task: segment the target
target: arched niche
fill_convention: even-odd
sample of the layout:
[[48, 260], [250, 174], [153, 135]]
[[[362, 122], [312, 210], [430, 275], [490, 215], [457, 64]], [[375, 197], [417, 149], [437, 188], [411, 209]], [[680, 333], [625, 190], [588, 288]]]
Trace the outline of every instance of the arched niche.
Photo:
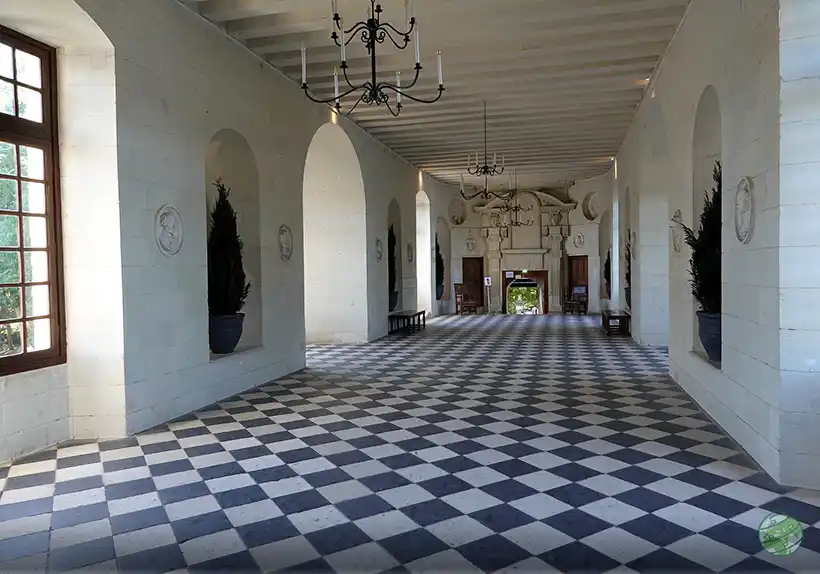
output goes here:
[[421, 190], [416, 194], [416, 240], [415, 255], [417, 294], [417, 304], [416, 309], [432, 313], [435, 293], [435, 279], [434, 246], [432, 242], [432, 226], [430, 201], [425, 191]]
[[[442, 314], [450, 311], [449, 304], [453, 287], [451, 268], [452, 260], [451, 234], [449, 225], [447, 221], [443, 216], [436, 219], [435, 236], [439, 242], [439, 246], [442, 257], [444, 261], [444, 288], [441, 301], [445, 302], [441, 310]], [[476, 242], [481, 240], [480, 236], [474, 233]]]
[[[722, 118], [718, 94], [714, 87], [710, 85], [705, 88], [699, 100], [695, 116], [692, 155], [692, 213], [691, 226], [697, 234], [699, 227], [700, 217], [704, 207], [706, 193], [711, 193], [713, 185], [713, 171], [715, 163], [722, 160]], [[691, 321], [692, 327], [692, 349], [697, 353], [705, 357], [705, 352], [698, 333], [698, 320], [696, 314], [700, 307], [692, 295], [690, 299], [692, 307]]]
[[366, 232], [364, 184], [359, 159], [352, 142], [342, 128], [332, 123], [321, 125], [313, 137], [306, 156], [303, 185], [305, 307], [306, 337], [308, 343], [359, 343], [368, 341], [367, 237]]
[[[390, 202], [388, 208], [387, 218], [388, 238], [389, 236], [389, 231], [392, 227], [396, 242], [393, 257], [395, 268], [395, 284], [391, 286], [389, 283], [389, 266], [388, 268], [388, 283], [387, 287], [389, 300], [389, 311], [400, 310], [403, 308], [402, 293], [403, 286], [402, 286], [404, 251], [403, 246], [401, 210], [397, 200], [394, 197]], [[384, 251], [389, 264], [389, 238]]]
[[216, 195], [214, 183], [219, 178], [231, 190], [230, 201], [237, 214], [238, 231], [244, 245], [243, 256], [243, 263], [247, 281], [251, 282], [251, 289], [245, 305], [242, 311], [245, 315], [242, 337], [238, 346], [240, 350], [261, 346], [263, 342], [261, 251], [259, 209], [259, 176], [256, 160], [251, 146], [241, 134], [231, 129], [223, 129], [214, 135], [208, 146], [205, 165], [206, 177], [206, 190], [205, 194], [208, 213], [212, 209]]

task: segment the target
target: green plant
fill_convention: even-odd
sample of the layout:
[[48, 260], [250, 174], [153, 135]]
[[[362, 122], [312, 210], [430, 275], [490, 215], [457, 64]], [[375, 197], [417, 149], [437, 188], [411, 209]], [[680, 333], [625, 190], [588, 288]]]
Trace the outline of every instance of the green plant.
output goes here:
[[390, 225], [388, 229], [388, 278], [389, 292], [396, 292], [396, 237], [393, 225]]
[[604, 265], [604, 278], [606, 285], [611, 284], [611, 251], [608, 251], [607, 254]]
[[711, 195], [706, 191], [703, 211], [700, 216], [698, 233], [681, 223], [686, 243], [691, 250], [690, 263], [691, 291], [704, 313], [721, 314], [721, 266], [722, 262], [721, 241], [721, 206], [722, 184], [722, 167], [720, 162], [716, 161], [713, 170], [713, 178], [714, 184]]
[[217, 192], [217, 198], [209, 215], [209, 229], [207, 245], [208, 280], [208, 299], [210, 315], [221, 316], [238, 314], [243, 307], [250, 292], [251, 284], [246, 279], [243, 264], [243, 243], [237, 230], [237, 215], [229, 200], [231, 189], [225, 186], [219, 178], [214, 182]]
[[436, 233], [435, 240], [435, 282], [436, 286], [442, 286], [444, 283], [444, 275], [445, 269], [444, 260], [440, 250], [440, 246], [438, 236]]

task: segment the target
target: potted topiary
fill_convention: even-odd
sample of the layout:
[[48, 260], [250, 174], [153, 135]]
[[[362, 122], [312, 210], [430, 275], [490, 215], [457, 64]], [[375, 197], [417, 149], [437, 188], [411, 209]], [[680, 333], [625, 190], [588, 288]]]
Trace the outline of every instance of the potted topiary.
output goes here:
[[389, 297], [389, 311], [394, 311], [398, 301], [398, 292], [396, 289], [396, 238], [393, 225], [390, 225], [388, 231], [388, 275]]
[[722, 262], [721, 239], [721, 215], [722, 169], [720, 162], [716, 161], [713, 170], [714, 184], [711, 195], [706, 191], [703, 211], [700, 216], [699, 228], [697, 233], [692, 229], [681, 223], [686, 243], [691, 250], [690, 261], [691, 291], [700, 307], [697, 313], [699, 328], [699, 337], [710, 361], [721, 361], [721, 266]]
[[435, 274], [436, 296], [436, 300], [439, 301], [442, 299], [444, 291], [444, 275], [445, 267], [443, 257], [440, 250], [440, 246], [438, 236], [436, 233], [435, 240]]
[[604, 274], [605, 292], [608, 300], [611, 296], [611, 251], [608, 250], [604, 265]]
[[214, 184], [217, 191], [217, 197], [209, 216], [207, 251], [208, 275], [209, 335], [210, 350], [216, 354], [226, 354], [234, 351], [242, 335], [244, 313], [240, 312], [246, 302], [251, 286], [246, 280], [242, 259], [243, 243], [238, 233], [237, 224], [237, 216], [229, 200], [231, 190], [218, 178]]
[[625, 298], [627, 306], [631, 309], [631, 281], [632, 259], [632, 253], [631, 230], [627, 229], [627, 238], [625, 244]]

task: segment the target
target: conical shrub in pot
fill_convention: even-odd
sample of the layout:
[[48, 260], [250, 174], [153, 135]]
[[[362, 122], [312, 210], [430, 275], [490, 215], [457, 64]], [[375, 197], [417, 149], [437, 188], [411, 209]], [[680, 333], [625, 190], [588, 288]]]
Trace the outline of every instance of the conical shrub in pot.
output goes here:
[[439, 301], [442, 299], [444, 291], [444, 278], [445, 266], [443, 257], [441, 253], [438, 234], [435, 235], [435, 274], [436, 296], [436, 300]]
[[716, 161], [713, 170], [713, 179], [714, 183], [711, 193], [705, 192], [704, 208], [700, 216], [699, 227], [697, 232], [681, 223], [685, 240], [691, 251], [690, 260], [691, 291], [700, 308], [697, 313], [699, 328], [699, 336], [708, 358], [713, 361], [721, 361], [721, 268], [722, 264], [721, 225], [722, 168], [720, 162]]
[[229, 200], [231, 189], [218, 179], [214, 182], [217, 192], [217, 196], [209, 216], [207, 250], [208, 277], [209, 337], [211, 351], [216, 354], [225, 354], [234, 352], [242, 334], [244, 315], [241, 310], [244, 306], [252, 285], [246, 279], [243, 264], [243, 243], [239, 235], [237, 225], [237, 215]]
[[389, 297], [389, 311], [394, 311], [398, 302], [398, 294], [396, 283], [397, 276], [396, 253], [396, 237], [393, 225], [390, 225], [388, 229], [388, 275]]

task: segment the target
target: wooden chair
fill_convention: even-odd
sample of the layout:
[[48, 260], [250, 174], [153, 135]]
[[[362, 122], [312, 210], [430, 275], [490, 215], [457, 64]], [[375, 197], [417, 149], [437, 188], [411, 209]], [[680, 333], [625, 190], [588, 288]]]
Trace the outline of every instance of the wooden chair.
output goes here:
[[463, 284], [459, 283], [460, 284], [454, 284], [456, 301], [456, 314], [460, 315], [466, 312], [477, 313], [478, 305], [470, 293]]

